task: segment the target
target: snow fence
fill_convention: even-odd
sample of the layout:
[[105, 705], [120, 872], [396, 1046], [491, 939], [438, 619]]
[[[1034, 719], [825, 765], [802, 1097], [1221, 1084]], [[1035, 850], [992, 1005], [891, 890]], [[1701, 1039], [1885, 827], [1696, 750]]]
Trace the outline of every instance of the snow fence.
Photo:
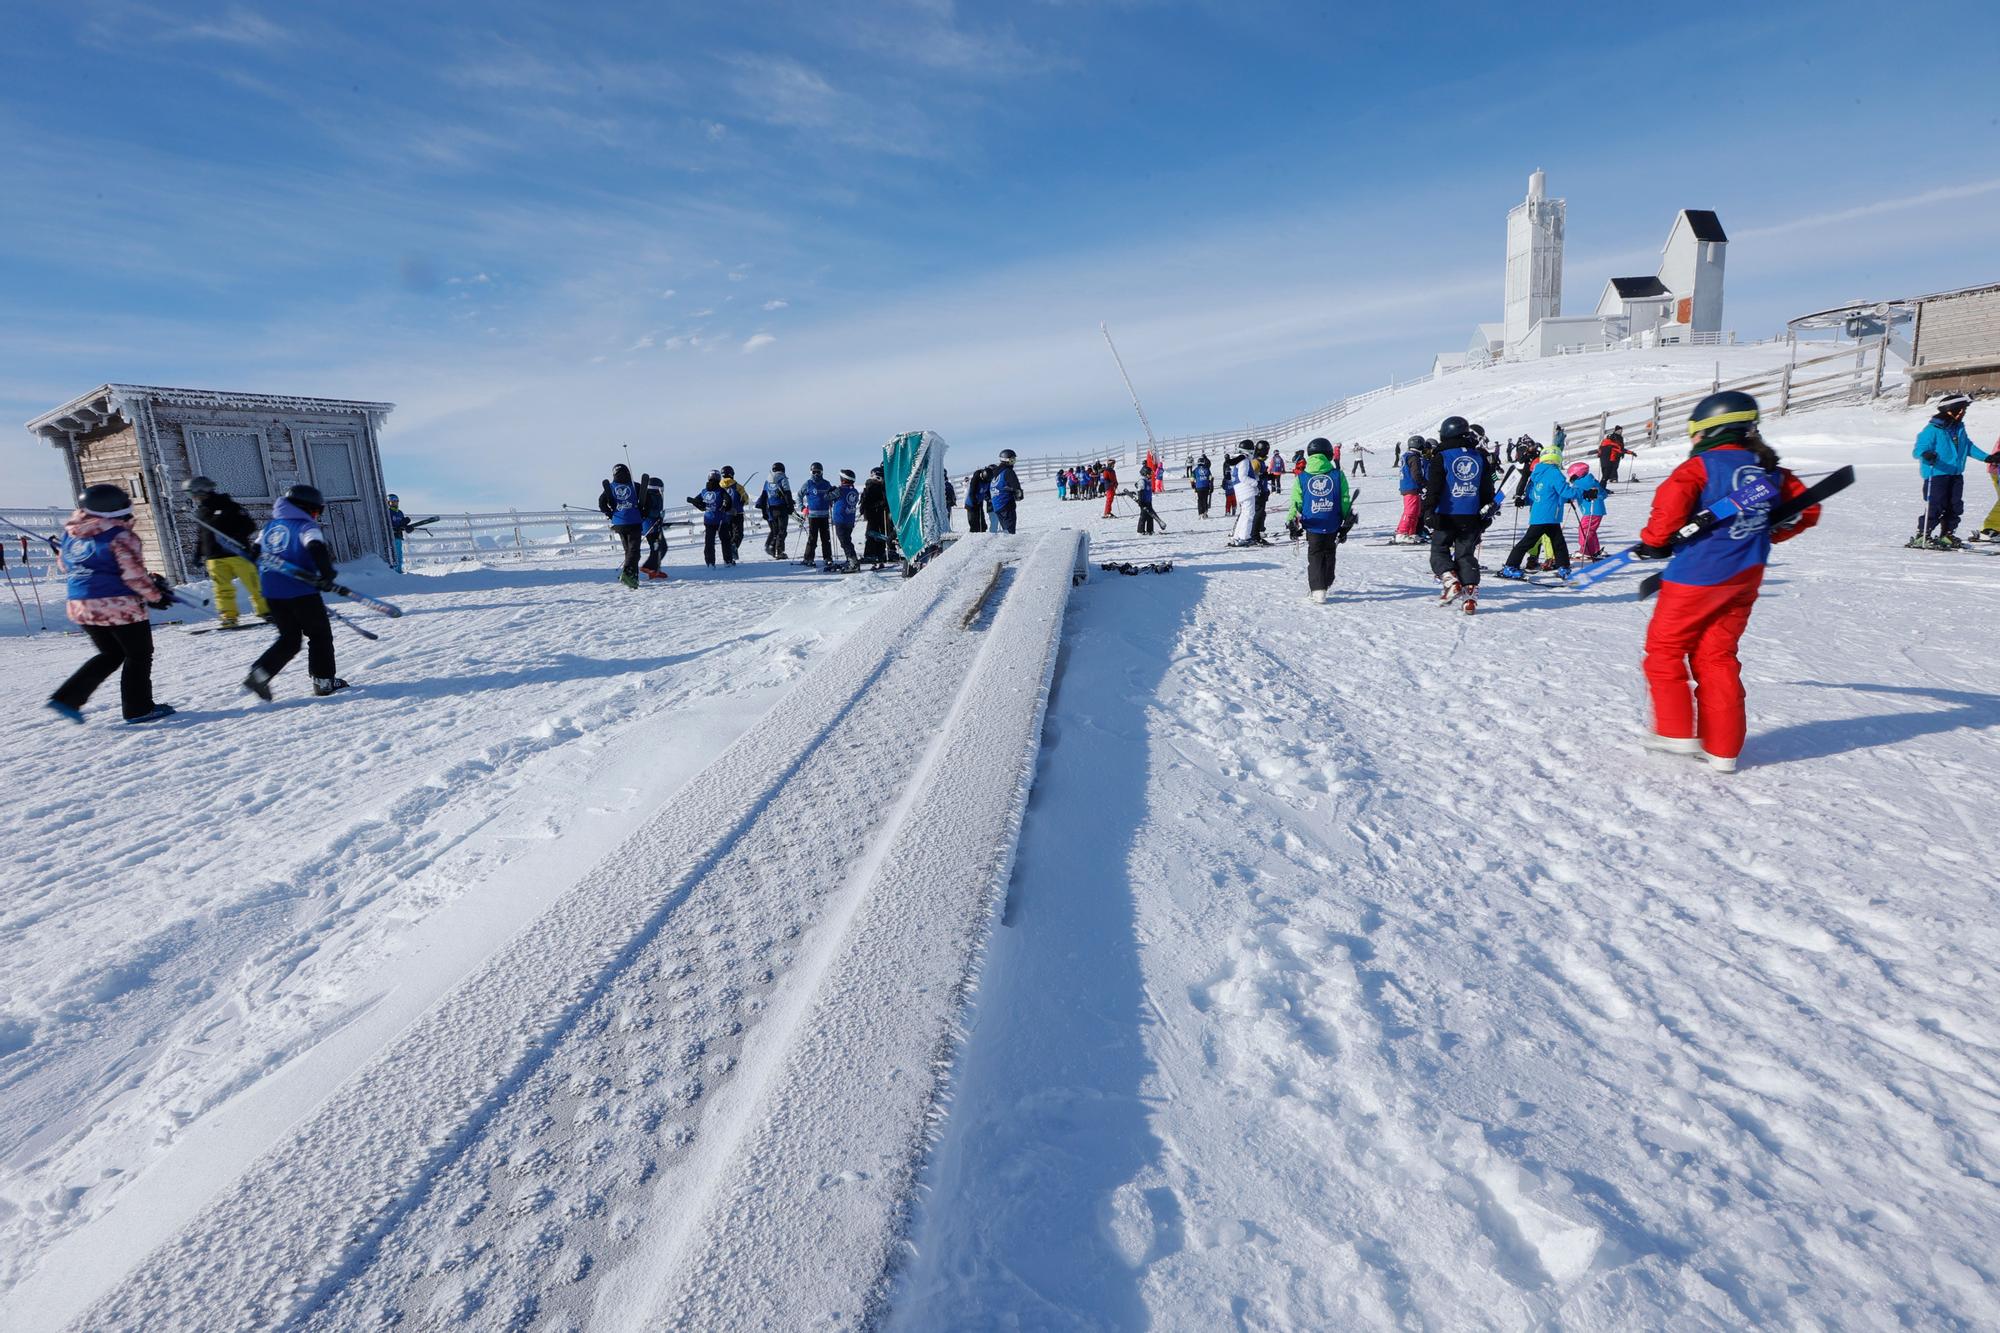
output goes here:
[[[1068, 591], [1086, 550], [1082, 532], [1041, 535], [960, 538], [754, 726], [549, 910], [397, 1039], [76, 1320], [74, 1329], [347, 1327], [416, 1317], [459, 1326], [560, 1315], [582, 1326], [854, 1327], [879, 1312], [978, 958], [1005, 891], [1035, 763]], [[882, 756], [877, 775], [856, 768], [856, 756]], [[792, 872], [801, 859], [829, 882]], [[570, 1254], [557, 1274], [543, 1252]]]

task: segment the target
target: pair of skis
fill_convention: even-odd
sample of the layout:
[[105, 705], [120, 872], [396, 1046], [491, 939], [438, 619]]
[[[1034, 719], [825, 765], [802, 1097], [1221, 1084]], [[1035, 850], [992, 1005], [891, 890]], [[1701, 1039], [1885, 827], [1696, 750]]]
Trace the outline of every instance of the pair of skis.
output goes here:
[[[1776, 503], [1779, 488], [1774, 477], [1762, 475], [1697, 514], [1674, 534], [1673, 541], [1677, 549], [1722, 523], [1729, 522], [1747, 510], [1759, 506], [1770, 506], [1767, 525], [1775, 529], [1814, 505], [1850, 486], [1855, 478], [1854, 468], [1845, 466], [1820, 479], [1795, 498]], [[1588, 588], [1635, 561], [1642, 544], [1635, 544], [1591, 564], [1573, 575], [1567, 586], [1574, 589]], [[1650, 574], [1640, 585], [1637, 596], [1642, 602], [1655, 594], [1664, 579], [1663, 571]]]

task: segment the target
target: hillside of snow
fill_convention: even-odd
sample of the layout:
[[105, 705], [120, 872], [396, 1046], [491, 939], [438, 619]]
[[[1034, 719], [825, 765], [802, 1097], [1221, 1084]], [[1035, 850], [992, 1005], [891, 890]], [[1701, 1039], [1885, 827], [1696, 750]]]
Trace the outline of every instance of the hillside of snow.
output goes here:
[[[830, 578], [762, 563], [709, 572], [674, 552], [671, 583], [628, 593], [588, 559], [464, 569], [370, 583], [411, 608], [376, 644], [339, 640], [351, 694], [313, 701], [289, 672], [272, 707], [235, 690], [260, 636], [159, 632], [158, 695], [188, 712], [155, 731], [58, 722], [38, 702], [84, 653], [71, 636], [0, 639], [15, 697], [0, 736], [17, 765], [0, 925], [0, 1328], [235, 1326], [279, 1299], [292, 1327], [621, 1328], [651, 1324], [1074, 1328], [1988, 1327], [2000, 1322], [2000, 940], [1987, 868], [2000, 650], [1995, 554], [1905, 551], [1918, 500], [1909, 446], [1924, 415], [1883, 401], [1772, 420], [1766, 434], [1801, 474], [1858, 468], [1818, 529], [1779, 548], [1742, 649], [1751, 720], [1740, 773], [1642, 751], [1636, 574], [1589, 591], [1487, 583], [1477, 618], [1439, 609], [1424, 553], [1380, 544], [1396, 512], [1387, 443], [1460, 411], [1502, 437], [1577, 415], [1764, 369], [1782, 347], [1600, 355], [1461, 374], [1370, 403], [1330, 433], [1378, 446], [1331, 604], [1310, 606], [1296, 547], [1231, 550], [1176, 485], [1155, 537], [1034, 483], [1016, 544], [971, 537], [920, 578]], [[990, 645], [1033, 640], [1024, 598], [1062, 572], [1032, 537], [1064, 525], [1089, 533], [1091, 581], [1068, 594], [1045, 719], [1030, 664]], [[1007, 822], [1006, 743], [1040, 739], [1012, 865], [926, 869], [919, 849]], [[1606, 546], [1630, 542], [1675, 448], [1663, 445], [1612, 498]], [[987, 871], [1001, 876], [990, 936], [941, 911]], [[930, 1108], [921, 1142], [875, 1129]], [[1106, 574], [1095, 561], [1159, 561], [1171, 573]], [[1968, 528], [1995, 498], [1975, 468]], [[1975, 437], [2000, 435], [2000, 409], [1978, 406]]]

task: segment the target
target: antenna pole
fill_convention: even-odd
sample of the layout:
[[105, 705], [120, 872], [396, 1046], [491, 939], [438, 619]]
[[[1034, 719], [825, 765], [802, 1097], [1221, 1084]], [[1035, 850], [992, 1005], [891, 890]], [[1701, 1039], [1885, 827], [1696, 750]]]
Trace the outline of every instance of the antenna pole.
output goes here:
[[1155, 445], [1155, 438], [1148, 419], [1141, 404], [1106, 324], [1101, 321], [1100, 329], [1104, 336], [1144, 429], [1149, 446]]

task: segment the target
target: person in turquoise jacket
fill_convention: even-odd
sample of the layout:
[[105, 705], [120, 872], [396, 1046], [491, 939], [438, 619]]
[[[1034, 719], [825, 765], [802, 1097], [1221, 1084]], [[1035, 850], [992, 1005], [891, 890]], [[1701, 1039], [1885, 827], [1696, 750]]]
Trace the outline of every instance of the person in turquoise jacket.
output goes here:
[[1513, 549], [1500, 573], [1501, 577], [1518, 580], [1527, 577], [1520, 566], [1523, 559], [1544, 538], [1549, 539], [1554, 552], [1554, 571], [1559, 578], [1568, 579], [1570, 571], [1569, 551], [1563, 528], [1564, 504], [1580, 497], [1585, 489], [1598, 489], [1572, 482], [1564, 475], [1560, 451], [1552, 445], [1545, 449], [1530, 476], [1526, 495], [1514, 501], [1517, 507], [1526, 506], [1529, 510], [1529, 525]]
[[1926, 507], [1923, 530], [1909, 544], [1914, 547], [1954, 550], [1964, 545], [1956, 535], [1963, 510], [1964, 471], [1969, 457], [1989, 462], [1996, 456], [1978, 448], [1971, 439], [1963, 420], [1972, 400], [1968, 394], [1956, 393], [1946, 396], [1919, 435], [1912, 454], [1919, 461]]
[[1580, 460], [1569, 465], [1567, 475], [1571, 482], [1584, 487], [1575, 504], [1579, 527], [1577, 556], [1585, 560], [1595, 560], [1603, 554], [1599, 537], [1599, 527], [1607, 512], [1603, 489], [1590, 474], [1588, 463]]

